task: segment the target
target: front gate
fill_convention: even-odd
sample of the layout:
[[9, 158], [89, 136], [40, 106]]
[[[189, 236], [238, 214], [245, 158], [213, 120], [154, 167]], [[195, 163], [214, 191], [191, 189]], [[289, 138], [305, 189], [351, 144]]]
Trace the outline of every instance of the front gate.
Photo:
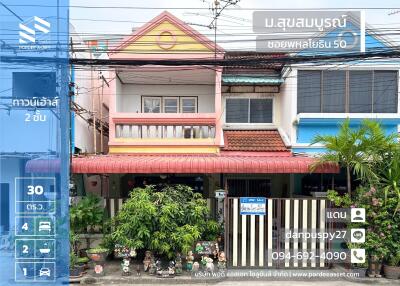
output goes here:
[[[330, 244], [322, 239], [285, 239], [285, 230], [305, 231], [310, 232], [314, 231], [319, 232], [329, 231], [331, 225], [325, 220], [325, 210], [328, 206], [329, 202], [324, 199], [309, 199], [275, 198], [267, 199], [266, 211], [266, 215], [262, 216], [256, 215], [240, 215], [240, 198], [231, 198], [227, 198], [225, 218], [225, 232], [227, 259], [231, 267], [280, 268], [308, 268], [327, 267], [328, 263], [323, 259], [318, 258], [310, 260], [303, 258], [306, 256], [297, 256], [296, 253], [301, 252], [312, 252], [317, 254], [331, 248]], [[276, 259], [280, 255], [286, 254], [284, 259]]]

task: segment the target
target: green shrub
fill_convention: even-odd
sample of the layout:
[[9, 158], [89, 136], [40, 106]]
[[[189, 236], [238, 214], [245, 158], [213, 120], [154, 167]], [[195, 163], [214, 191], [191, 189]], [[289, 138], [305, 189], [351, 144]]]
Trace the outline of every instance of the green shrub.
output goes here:
[[92, 194], [88, 194], [87, 196], [82, 198], [76, 205], [70, 207], [70, 228], [72, 232], [79, 233], [86, 233], [88, 228], [92, 229], [97, 226], [102, 226], [103, 222], [105, 218], [105, 212], [101, 205], [101, 198], [97, 196]]
[[121, 209], [118, 214], [114, 217], [112, 224], [113, 233], [105, 240], [112, 240], [114, 244], [118, 243], [134, 249], [150, 249], [171, 259], [177, 251], [185, 253], [190, 250], [194, 243], [199, 240], [215, 240], [220, 231], [220, 226], [216, 221], [211, 219], [209, 210], [205, 199], [203, 199], [201, 194], [194, 193], [190, 187], [183, 185], [168, 186], [157, 189], [153, 186], [147, 186], [144, 188], [137, 188], [132, 191], [128, 200], [123, 204]]

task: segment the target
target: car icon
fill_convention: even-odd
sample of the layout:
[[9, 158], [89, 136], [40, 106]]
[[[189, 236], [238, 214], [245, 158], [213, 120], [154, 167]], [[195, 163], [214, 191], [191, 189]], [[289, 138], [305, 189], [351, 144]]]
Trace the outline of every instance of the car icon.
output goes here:
[[52, 232], [51, 231], [51, 222], [45, 221], [47, 222], [39, 222], [39, 232], [44, 231]]
[[41, 268], [39, 271], [39, 275], [40, 277], [45, 276], [51, 277], [49, 276], [51, 276], [51, 272], [49, 268]]

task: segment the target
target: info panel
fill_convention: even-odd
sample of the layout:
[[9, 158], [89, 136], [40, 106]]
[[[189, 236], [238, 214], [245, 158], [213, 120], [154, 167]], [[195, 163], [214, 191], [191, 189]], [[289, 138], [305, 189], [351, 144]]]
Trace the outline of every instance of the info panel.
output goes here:
[[68, 31], [68, 0], [8, 0], [0, 2], [0, 184], [0, 285], [61, 285], [68, 282], [69, 264], [69, 225], [68, 210], [69, 176], [69, 123], [68, 108], [69, 104]]

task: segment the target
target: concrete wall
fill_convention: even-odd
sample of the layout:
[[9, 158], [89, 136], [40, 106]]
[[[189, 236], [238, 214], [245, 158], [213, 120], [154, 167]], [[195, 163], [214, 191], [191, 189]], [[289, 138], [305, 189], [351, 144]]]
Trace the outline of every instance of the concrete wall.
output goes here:
[[116, 103], [117, 112], [125, 112], [140, 113], [142, 104], [141, 101], [141, 96], [194, 96], [198, 97], [198, 113], [212, 113], [216, 110], [214, 109], [215, 101], [215, 85], [163, 85], [123, 84], [119, 84], [119, 87], [117, 84], [117, 105]]

